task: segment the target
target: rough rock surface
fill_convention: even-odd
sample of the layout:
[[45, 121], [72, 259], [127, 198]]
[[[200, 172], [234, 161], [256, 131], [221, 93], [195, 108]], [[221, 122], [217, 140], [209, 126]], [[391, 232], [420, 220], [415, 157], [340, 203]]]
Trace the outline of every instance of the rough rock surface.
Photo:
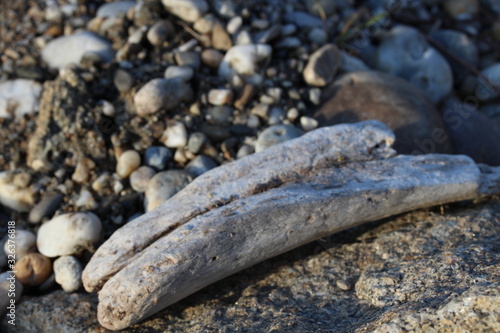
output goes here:
[[44, 89], [41, 97], [39, 114], [36, 123], [36, 130], [29, 140], [27, 156], [27, 164], [34, 169], [49, 170], [53, 168], [54, 163], [63, 163], [66, 157], [72, 157], [71, 161], [75, 164], [81, 158], [85, 156], [89, 157], [96, 161], [104, 161], [107, 155], [106, 148], [99, 126], [100, 117], [98, 113], [92, 112], [89, 104], [92, 100], [82, 79], [74, 72], [68, 69], [64, 71], [55, 81], [47, 81], [44, 85]]
[[405, 81], [391, 75], [375, 71], [349, 73], [336, 80], [324, 90], [322, 98], [324, 102], [316, 112], [314, 116], [319, 122], [319, 126], [329, 126], [341, 123], [352, 123], [372, 119], [381, 121], [390, 127], [396, 135], [396, 141], [394, 147], [400, 154], [420, 153], [451, 153], [451, 145], [439, 113], [433, 105], [421, 91]]
[[[500, 248], [500, 197], [481, 203], [466, 203], [417, 211], [344, 231], [261, 263], [210, 286], [170, 307], [144, 322], [122, 332], [149, 332], [178, 331], [189, 332], [212, 331], [239, 331], [244, 332], [267, 331], [336, 332], [340, 331], [367, 332], [407, 331], [416, 332], [432, 329], [439, 331], [498, 331], [500, 310]], [[97, 298], [95, 294], [70, 294], [57, 291], [43, 297], [24, 298], [18, 306], [16, 332], [44, 331], [50, 328], [50, 332], [108, 332], [96, 322]], [[355, 288], [346, 291], [337, 286], [337, 281], [346, 281]]]

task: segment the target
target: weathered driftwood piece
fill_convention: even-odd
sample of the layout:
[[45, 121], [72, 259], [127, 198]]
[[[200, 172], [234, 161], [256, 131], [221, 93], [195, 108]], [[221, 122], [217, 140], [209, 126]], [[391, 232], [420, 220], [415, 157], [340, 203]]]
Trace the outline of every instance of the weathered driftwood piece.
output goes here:
[[[118, 250], [128, 256], [125, 261], [118, 260], [107, 243], [106, 252], [92, 259], [86, 270], [103, 265], [119, 265], [105, 268], [106, 274], [99, 273], [97, 282], [92, 280], [92, 272], [86, 271], [86, 282], [96, 289], [108, 278], [99, 294], [98, 319], [108, 329], [121, 329], [133, 324], [220, 279], [259, 262], [326, 235], [366, 222], [411, 210], [500, 192], [500, 168], [478, 167], [469, 157], [444, 155], [402, 156], [390, 158], [392, 150], [384, 144], [391, 141], [392, 135], [379, 123], [368, 122], [331, 128], [321, 134], [335, 132], [338, 137], [322, 138], [309, 145], [307, 136], [251, 156], [246, 159], [244, 174], [232, 169], [238, 162], [226, 165], [223, 173], [211, 172], [218, 177], [205, 179], [204, 185], [212, 190], [194, 187], [208, 197], [230, 198], [232, 193], [239, 193], [219, 205], [203, 205], [190, 203], [183, 193], [194, 194], [188, 187], [159, 208], [145, 215], [154, 217], [154, 223], [164, 222], [164, 216], [182, 216], [162, 235], [153, 234], [153, 239], [142, 241], [140, 251], [135, 252], [122, 245]], [[137, 234], [122, 233], [112, 243], [118, 244], [122, 236], [129, 246], [134, 245], [134, 237], [147, 230], [146, 220], [140, 220], [142, 230], [132, 228]], [[342, 154], [325, 158], [321, 155], [331, 147], [319, 145], [324, 139]], [[298, 156], [299, 166], [293, 162], [298, 144], [307, 147], [301, 151], [309, 161]], [[178, 215], [172, 214], [171, 209], [182, 211], [184, 206], [172, 206], [170, 202], [187, 204], [188, 209]], [[268, 175], [270, 170], [272, 175], [260, 186], [258, 175]], [[207, 204], [204, 196], [197, 195], [195, 199]], [[238, 177], [247, 182], [239, 187]], [[316, 138], [317, 131], [309, 134], [309, 138]], [[171, 225], [171, 219], [163, 225]], [[349, 145], [350, 140], [358, 143]]]
[[85, 289], [90, 292], [97, 291], [111, 276], [134, 260], [141, 251], [158, 239], [167, 235], [173, 230], [196, 216], [228, 203], [301, 178], [322, 169], [340, 165], [346, 162], [364, 161], [395, 155], [391, 147], [395, 137], [388, 127], [378, 121], [368, 121], [352, 125], [342, 125], [319, 129], [293, 140], [209, 171], [196, 179], [184, 189], [161, 206], [127, 224], [117, 231], [98, 249], [85, 269], [82, 276]]

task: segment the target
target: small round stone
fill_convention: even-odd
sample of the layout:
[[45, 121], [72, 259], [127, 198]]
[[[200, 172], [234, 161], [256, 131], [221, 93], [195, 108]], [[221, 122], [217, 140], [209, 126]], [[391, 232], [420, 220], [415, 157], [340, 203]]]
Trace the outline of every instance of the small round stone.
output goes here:
[[341, 289], [342, 290], [348, 291], [348, 290], [352, 289], [352, 285], [349, 281], [345, 280], [337, 280], [336, 283], [337, 287]]
[[60, 215], [55, 217], [51, 220], [43, 224], [38, 231], [37, 238], [37, 245], [39, 252], [48, 257], [54, 257], [66, 255], [72, 255], [78, 253], [84, 249], [93, 250], [93, 244], [100, 239], [102, 228], [101, 222], [97, 216], [89, 212], [80, 212], [78, 213], [69, 213]]
[[299, 137], [303, 134], [303, 131], [293, 126], [289, 125], [275, 125], [270, 127], [269, 127], [260, 133], [258, 136], [255, 148], [255, 152], [259, 152], [265, 149], [280, 143]]
[[183, 147], [187, 144], [188, 136], [185, 126], [182, 122], [173, 120], [172, 121], [168, 121], [167, 126], [160, 139], [160, 140], [166, 147], [173, 148], [179, 148]]
[[134, 79], [132, 75], [128, 71], [121, 69], [117, 69], [114, 75], [113, 82], [115, 86], [120, 93], [128, 93], [134, 84]]
[[170, 170], [157, 173], [156, 175], [152, 177], [148, 184], [145, 194], [145, 210], [150, 211], [157, 207], [167, 200], [191, 182], [192, 176], [187, 171], [181, 170]]
[[195, 132], [191, 134], [191, 135], [188, 142], [188, 148], [192, 153], [197, 154], [202, 148], [207, 141], [208, 140], [207, 136], [203, 133], [199, 132]]
[[327, 44], [316, 51], [312, 54], [303, 72], [303, 76], [306, 83], [312, 86], [323, 87], [332, 81], [339, 67], [341, 59], [339, 51], [336, 45], [332, 44]]
[[192, 79], [194, 75], [194, 71], [192, 67], [186, 66], [177, 66], [173, 65], [168, 67], [167, 68], [165, 72], [165, 78], [170, 79], [174, 78], [178, 78], [185, 82], [190, 80]]
[[36, 286], [40, 284], [46, 280], [50, 275], [52, 271], [52, 264], [50, 259], [41, 254], [37, 253], [31, 253], [18, 260], [13, 268], [16, 273], [16, 277], [23, 285], [32, 286]]
[[129, 150], [122, 153], [118, 159], [116, 170], [116, 173], [122, 178], [126, 178], [135, 170], [139, 167], [141, 163], [141, 159], [139, 153], [134, 150]]
[[231, 89], [211, 89], [208, 94], [208, 101], [213, 105], [218, 105], [231, 104], [233, 99], [233, 93]]
[[304, 116], [300, 118], [300, 123], [303, 130], [307, 132], [315, 129], [318, 127], [318, 121], [315, 119], [310, 117]]
[[171, 150], [165, 147], [159, 146], [153, 146], [147, 148], [145, 154], [145, 164], [148, 166], [157, 170], [161, 170], [165, 169], [168, 161], [172, 158], [172, 154]]
[[82, 271], [82, 266], [76, 258], [72, 256], [62, 256], [55, 260], [53, 264], [54, 273], [55, 277], [55, 281], [62, 287], [64, 291], [69, 292], [73, 292], [77, 290], [81, 287], [82, 283], [81, 279]]
[[[4, 252], [7, 256], [11, 255], [15, 255], [16, 261], [31, 253], [36, 251], [36, 236], [31, 231], [19, 229], [15, 231], [15, 238], [10, 239], [15, 242], [13, 243], [9, 242], [5, 242], [4, 247]], [[14, 247], [12, 248], [11, 244], [14, 244]], [[14, 249], [14, 252], [10, 251]]]
[[175, 30], [171, 22], [164, 20], [162, 20], [155, 23], [149, 30], [147, 34], [147, 38], [150, 43], [155, 46], [160, 46], [171, 37], [175, 35]]
[[217, 167], [217, 163], [208, 157], [204, 155], [198, 155], [198, 156], [189, 162], [185, 169], [188, 172], [194, 176], [192, 177], [197, 177], [213, 168]]
[[221, 62], [223, 58], [224, 57], [222, 53], [214, 49], [206, 49], [202, 51], [201, 56], [201, 60], [203, 64], [211, 68], [217, 68]]
[[141, 166], [141, 167], [134, 171], [130, 176], [130, 184], [132, 188], [133, 189], [137, 192], [142, 193], [146, 191], [147, 187], [147, 185], [150, 180], [155, 174], [155, 170], [150, 167], [146, 166]]

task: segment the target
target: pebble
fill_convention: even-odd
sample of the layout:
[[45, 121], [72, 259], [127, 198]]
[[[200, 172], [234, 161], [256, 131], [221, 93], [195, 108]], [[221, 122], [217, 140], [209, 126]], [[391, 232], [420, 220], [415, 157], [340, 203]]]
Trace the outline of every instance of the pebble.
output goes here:
[[171, 65], [173, 66], [168, 66], [166, 70], [165, 71], [165, 78], [169, 79], [173, 79], [177, 78], [185, 82], [189, 81], [193, 78], [194, 74], [194, 70], [192, 67], [186, 66], [179, 66]]
[[219, 23], [214, 26], [212, 31], [211, 38], [211, 44], [214, 49], [226, 51], [230, 49], [233, 45], [232, 39], [231, 38], [222, 25], [222, 24]]
[[255, 150], [257, 153], [265, 149], [280, 143], [299, 137], [303, 134], [303, 131], [293, 126], [289, 125], [282, 125], [276, 125], [269, 127], [263, 131], [258, 135], [257, 140], [255, 146]]
[[103, 172], [92, 184], [92, 189], [97, 192], [101, 192], [102, 191], [108, 186], [109, 186], [109, 173], [107, 172]]
[[121, 14], [126, 14], [128, 10], [136, 5], [136, 1], [117, 1], [115, 2], [111, 2], [105, 3], [98, 8], [96, 15], [98, 17], [106, 18], [109, 17], [116, 17], [120, 15]]
[[231, 115], [232, 117], [233, 110], [231, 107], [223, 105], [224, 106], [218, 106], [210, 107], [206, 118], [208, 124], [223, 125], [227, 125], [230, 121]]
[[218, 105], [231, 104], [233, 99], [233, 93], [231, 89], [210, 89], [208, 93], [208, 100], [210, 104], [214, 105]]
[[170, 120], [167, 122], [167, 126], [160, 139], [160, 140], [166, 147], [171, 148], [179, 148], [183, 147], [187, 144], [188, 138], [187, 130], [185, 126], [181, 121]]
[[295, 122], [295, 121], [299, 116], [300, 114], [298, 109], [294, 107], [292, 108], [290, 108], [287, 112], [287, 119], [291, 122]]
[[114, 75], [113, 82], [115, 86], [120, 93], [126, 93], [130, 91], [134, 84], [134, 79], [132, 75], [127, 71], [121, 68], [117, 69]]
[[130, 184], [133, 190], [140, 193], [144, 193], [147, 189], [147, 185], [151, 178], [155, 175], [156, 171], [152, 168], [147, 166], [141, 166], [141, 167], [134, 171], [130, 176]]
[[203, 34], [207, 34], [211, 32], [215, 26], [216, 24], [220, 24], [216, 16], [212, 14], [209, 13], [201, 17], [194, 22], [193, 27], [198, 33]]
[[24, 285], [27, 286], [36, 286], [42, 283], [49, 277], [52, 272], [52, 264], [49, 258], [39, 253], [30, 253], [17, 261], [14, 267], [14, 271], [16, 272], [16, 279]]
[[0, 83], [0, 118], [10, 118], [14, 117], [16, 120], [20, 120], [25, 114], [32, 114], [38, 111], [39, 107], [39, 101], [42, 89], [42, 85], [36, 81], [24, 79], [15, 79], [13, 80], [8, 80]]
[[[453, 30], [437, 30], [430, 33], [428, 36], [440, 44], [452, 54], [456, 56], [466, 63], [474, 67], [477, 67], [479, 62], [479, 54], [475, 42], [469, 38], [466, 34]], [[460, 83], [468, 74], [468, 72], [463, 66], [452, 59], [452, 58], [445, 55], [452, 69], [455, 81]]]
[[177, 16], [186, 22], [193, 23], [208, 11], [209, 9], [208, 3], [204, 0], [161, 0], [166, 9], [172, 14]]
[[[67, 66], [71, 64], [79, 64], [83, 56], [88, 53], [92, 53], [98, 55], [103, 62], [111, 62], [114, 57], [114, 51], [111, 46], [111, 43], [98, 35], [94, 33], [86, 31], [82, 31], [68, 36], [59, 37], [49, 42], [43, 49], [41, 53], [43, 59], [50, 67], [59, 69]], [[64, 49], [64, 53], [60, 51]]]
[[2, 171], [0, 174], [0, 204], [13, 210], [19, 212], [29, 212], [34, 204], [34, 195], [33, 191], [30, 187], [26, 187], [20, 188], [14, 184], [14, 174], [10, 171]]
[[43, 218], [48, 217], [56, 211], [62, 201], [63, 197], [60, 193], [55, 193], [51, 194], [45, 194], [42, 198], [40, 202], [38, 203], [31, 209], [28, 220], [31, 223], [36, 224], [42, 221]]
[[150, 167], [159, 171], [164, 170], [166, 167], [168, 162], [172, 157], [172, 152], [168, 148], [160, 146], [151, 146], [146, 149], [145, 156], [145, 164]]
[[15, 247], [15, 253], [11, 253], [9, 246], [9, 242], [5, 243], [3, 248], [5, 255], [14, 254], [16, 261], [29, 254], [36, 251], [36, 236], [32, 232], [27, 230], [17, 229], [15, 233], [15, 238], [13, 239]]
[[260, 103], [256, 105], [250, 110], [250, 114], [255, 115], [263, 119], [268, 119], [269, 113], [269, 104], [264, 103]]
[[40, 253], [50, 258], [67, 255], [78, 254], [82, 249], [93, 250], [93, 245], [100, 239], [101, 235], [102, 227], [100, 219], [92, 213], [88, 212], [79, 212], [77, 213], [68, 213], [57, 216], [45, 223], [39, 228], [37, 238], [37, 246]]
[[307, 64], [303, 72], [303, 77], [307, 84], [319, 87], [324, 87], [332, 81], [339, 67], [341, 60], [339, 51], [336, 45], [332, 44], [327, 44], [316, 51], [311, 55]]
[[274, 25], [269, 28], [269, 29], [255, 33], [253, 39], [255, 43], [260, 44], [266, 44], [272, 41], [278, 37], [280, 35], [281, 31], [281, 25], [279, 24], [274, 24]]
[[388, 74], [374, 71], [348, 73], [334, 81], [323, 93], [323, 104], [314, 114], [314, 118], [318, 121], [320, 127], [333, 125], [341, 123], [351, 123], [373, 119], [383, 122], [394, 131], [396, 138], [394, 148], [399, 154], [451, 153], [452, 149], [439, 112], [423, 92], [404, 80]]
[[75, 203], [76, 207], [82, 207], [86, 209], [91, 210], [97, 209], [99, 205], [98, 204], [94, 198], [91, 192], [85, 189], [82, 189], [79, 194], [78, 198]]
[[293, 12], [289, 12], [284, 15], [284, 18], [287, 23], [294, 24], [301, 28], [323, 28], [323, 21], [319, 18], [305, 12], [299, 11], [295, 11]]
[[199, 70], [201, 63], [201, 58], [199, 53], [197, 52], [186, 51], [184, 52], [177, 52], [175, 55], [175, 59], [176, 63], [180, 66], [188, 66], [192, 67], [195, 71]]
[[308, 39], [317, 45], [325, 45], [328, 39], [328, 35], [325, 31], [324, 29], [317, 28], [313, 28], [308, 34]]
[[188, 172], [195, 178], [208, 171], [213, 168], [217, 167], [217, 163], [210, 158], [204, 155], [198, 155], [192, 160], [188, 163], [185, 169]]
[[309, 99], [313, 105], [319, 105], [321, 102], [321, 89], [319, 88], [313, 88], [309, 89]]
[[347, 291], [352, 289], [352, 285], [349, 281], [345, 280], [337, 280], [336, 283], [337, 287], [341, 289], [342, 290]]
[[231, 82], [234, 75], [240, 75], [246, 83], [256, 84], [260, 84], [262, 80], [262, 76], [258, 72], [263, 68], [260, 68], [259, 63], [263, 62], [269, 59], [273, 50], [269, 45], [263, 44], [250, 44], [248, 45], [236, 45], [227, 51], [219, 67], [218, 74], [221, 77]]
[[128, 150], [123, 152], [118, 159], [116, 168], [116, 172], [122, 179], [127, 177], [141, 165], [141, 158], [138, 152], [134, 150]]
[[[15, 299], [16, 303], [19, 301], [23, 292], [23, 285], [19, 280], [15, 278], [13, 274], [9, 272], [0, 273], [0, 316], [4, 316], [8, 311], [15, 316], [15, 310], [6, 309], [11, 303], [11, 299]], [[14, 296], [11, 298], [9, 294], [12, 293], [12, 290], [15, 290]]]
[[72, 292], [77, 291], [81, 287], [82, 283], [81, 279], [82, 271], [82, 266], [76, 258], [72, 256], [62, 256], [54, 261], [53, 265], [55, 280], [62, 288], [65, 292]]
[[147, 32], [147, 38], [150, 43], [155, 46], [161, 46], [165, 42], [175, 36], [175, 30], [171, 22], [164, 20], [160, 20], [153, 25]]
[[94, 167], [95, 169], [95, 163], [90, 159], [85, 157], [80, 160], [77, 164], [74, 172], [72, 175], [71, 179], [75, 182], [81, 184], [87, 182], [90, 176], [90, 172]]
[[202, 51], [201, 56], [201, 60], [203, 64], [211, 68], [218, 68], [224, 56], [222, 53], [214, 49], [206, 49]]
[[439, 102], [451, 92], [453, 85], [453, 75], [450, 66], [443, 56], [428, 44], [424, 37], [415, 28], [404, 26], [397, 26], [392, 28], [377, 50], [375, 56], [375, 64], [377, 68], [391, 74], [404, 78], [415, 86], [423, 90], [430, 99], [435, 103]]
[[154, 113], [161, 109], [170, 110], [178, 106], [182, 102], [186, 102], [191, 99], [192, 93], [190, 85], [179, 79], [166, 79], [156, 78], [145, 84], [134, 96], [134, 102], [137, 114], [142, 117], [145, 117]]
[[318, 128], [318, 121], [315, 119], [310, 117], [304, 116], [303, 115], [300, 119], [300, 123], [303, 130], [307, 132], [315, 129]]
[[199, 132], [195, 132], [190, 135], [188, 143], [188, 150], [197, 155], [208, 140], [207, 136], [203, 133]]
[[[494, 99], [498, 97], [499, 95], [495, 90], [485, 83], [482, 79], [478, 79], [478, 83], [475, 90], [475, 94], [478, 99], [482, 101], [489, 101]], [[482, 70], [481, 73], [493, 84], [498, 87], [500, 87], [500, 63], [496, 63]]]
[[243, 144], [238, 150], [237, 155], [236, 153], [236, 158], [239, 159], [252, 154], [256, 151], [255, 150], [253, 146], [247, 144]]
[[116, 110], [112, 103], [108, 101], [104, 100], [100, 100], [99, 102], [98, 100], [98, 106], [102, 108], [102, 113], [106, 116], [110, 117], [114, 117], [116, 114]]
[[149, 182], [145, 194], [145, 208], [146, 212], [153, 210], [186, 186], [191, 182], [192, 176], [187, 171], [181, 170], [169, 170], [160, 172], [153, 176]]
[[284, 38], [276, 44], [277, 49], [278, 48], [287, 49], [295, 49], [301, 46], [302, 45], [302, 41], [299, 38], [295, 37], [286, 37]]
[[226, 29], [228, 33], [233, 35], [237, 33], [241, 28], [243, 25], [243, 18], [240, 16], [235, 16], [230, 19], [227, 24]]

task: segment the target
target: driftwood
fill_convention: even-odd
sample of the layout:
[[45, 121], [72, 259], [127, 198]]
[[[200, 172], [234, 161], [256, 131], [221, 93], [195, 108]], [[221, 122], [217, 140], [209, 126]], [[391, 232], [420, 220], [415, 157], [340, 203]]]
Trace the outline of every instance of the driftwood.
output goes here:
[[[108, 329], [122, 329], [139, 321], [216, 281], [259, 262], [321, 237], [359, 224], [416, 209], [450, 202], [476, 198], [482, 195], [500, 192], [500, 168], [478, 167], [469, 157], [442, 155], [408, 156], [391, 157], [393, 134], [381, 123], [371, 121], [352, 125], [345, 125], [317, 130], [297, 139], [219, 168], [200, 178], [160, 207], [115, 233], [97, 252], [85, 269], [84, 284], [88, 290], [96, 290], [105, 282], [99, 294], [98, 319]], [[148, 221], [152, 218], [155, 225], [148, 241], [143, 235], [149, 227]], [[224, 198], [215, 204], [206, 198]], [[140, 243], [134, 240], [140, 236]]]

